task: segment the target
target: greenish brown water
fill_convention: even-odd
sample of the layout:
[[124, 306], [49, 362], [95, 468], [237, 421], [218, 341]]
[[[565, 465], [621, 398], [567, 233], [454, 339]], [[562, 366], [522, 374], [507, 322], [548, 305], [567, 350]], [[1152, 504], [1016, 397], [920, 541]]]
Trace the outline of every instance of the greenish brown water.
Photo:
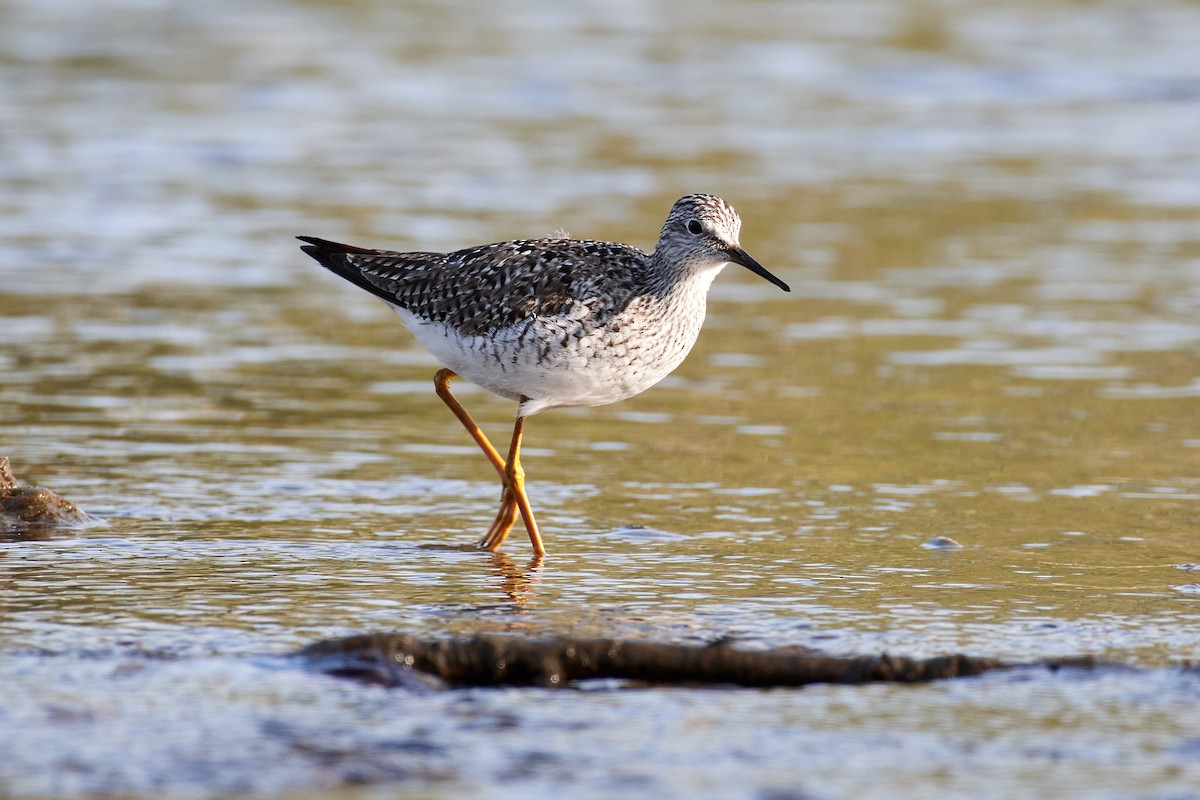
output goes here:
[[[9, 122], [0, 132], [0, 354], [4, 447], [19, 477], [53, 487], [103, 521], [49, 540], [0, 543], [0, 730], [15, 734], [0, 765], [0, 796], [94, 795], [531, 796], [960, 797], [1182, 797], [1200, 786], [1195, 680], [1177, 667], [1199, 655], [1200, 465], [1200, 58], [1197, 9], [1182, 1], [1144, 9], [1073, 3], [780, 4], [477, 9], [364, 2], [159, 5], [10, 3], [1, 10], [0, 101]], [[790, 296], [734, 268], [717, 279], [701, 341], [680, 371], [644, 395], [613, 407], [548, 412], [529, 421], [524, 464], [550, 557], [534, 566], [518, 530], [500, 555], [463, 550], [487, 528], [499, 497], [493, 472], [432, 392], [434, 364], [382, 305], [310, 264], [290, 237], [300, 233], [396, 248], [442, 249], [557, 230], [651, 246], [671, 201], [690, 191], [719, 192], [740, 209], [745, 248], [794, 287]], [[278, 656], [318, 638], [371, 629], [619, 636], [926, 656], [955, 651], [1017, 659], [1092, 653], [1145, 669], [1088, 676], [1023, 674], [925, 687], [819, 687], [797, 691], [478, 691], [419, 698], [306, 674]], [[511, 423], [512, 404], [463, 386], [463, 401], [498, 440]], [[964, 545], [950, 552], [921, 546], [939, 535]]]

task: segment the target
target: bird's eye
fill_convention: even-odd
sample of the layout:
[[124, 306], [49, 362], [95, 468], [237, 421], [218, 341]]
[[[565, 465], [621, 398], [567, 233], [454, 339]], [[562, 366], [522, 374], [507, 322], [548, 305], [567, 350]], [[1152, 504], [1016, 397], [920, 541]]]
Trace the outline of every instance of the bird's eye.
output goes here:
[[696, 235], [702, 234], [703, 228], [701, 224], [697, 219], [690, 219], [687, 223], [686, 227], [689, 233]]

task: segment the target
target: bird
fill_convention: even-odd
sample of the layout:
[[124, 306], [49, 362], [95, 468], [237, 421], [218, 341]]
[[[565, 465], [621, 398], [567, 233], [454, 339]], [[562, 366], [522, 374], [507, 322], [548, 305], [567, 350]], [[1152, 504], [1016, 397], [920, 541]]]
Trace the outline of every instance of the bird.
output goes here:
[[[566, 235], [500, 242], [448, 252], [399, 252], [342, 244], [311, 236], [300, 236], [303, 251], [329, 271], [383, 300], [441, 365], [434, 378], [435, 393], [455, 415], [499, 474], [502, 489], [499, 511], [478, 546], [495, 553], [521, 516], [536, 558], [546, 553], [526, 491], [520, 452], [526, 418], [551, 408], [600, 406], [630, 398], [653, 386], [679, 366], [693, 347], [705, 318], [707, 293], [715, 277], [728, 263], [742, 266], [786, 292], [791, 288], [747, 253], [738, 241], [742, 222], [731, 204], [712, 194], [688, 194], [673, 203], [652, 253], [621, 243], [570, 238]], [[519, 405], [506, 458], [502, 457], [451, 391], [450, 382], [459, 376]]]

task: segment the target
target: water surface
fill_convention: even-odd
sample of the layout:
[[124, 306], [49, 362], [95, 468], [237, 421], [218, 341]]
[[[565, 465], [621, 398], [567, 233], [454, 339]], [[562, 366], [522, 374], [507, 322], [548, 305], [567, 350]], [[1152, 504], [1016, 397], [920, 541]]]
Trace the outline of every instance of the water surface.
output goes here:
[[[747, 797], [1180, 797], [1200, 787], [1196, 677], [1178, 669], [1198, 648], [1200, 460], [1200, 59], [1192, 4], [790, 3], [464, 8], [385, 3], [79, 3], [13, 2], [0, 9], [0, 180], [0, 361], [5, 450], [20, 477], [55, 488], [103, 521], [79, 531], [0, 544], [0, 728], [13, 734], [0, 768], [0, 793], [22, 796], [317, 793], [321, 796], [678, 795], [700, 791]], [[693, 190], [723, 194], [742, 212], [742, 245], [794, 287], [790, 296], [733, 267], [716, 281], [702, 339], [681, 370], [645, 395], [612, 407], [548, 412], [529, 421], [524, 464], [550, 556], [534, 565], [518, 528], [500, 555], [470, 551], [499, 502], [494, 473], [431, 391], [435, 365], [380, 303], [320, 270], [296, 249], [296, 233], [396, 248], [445, 249], [557, 230], [651, 247], [672, 200]], [[379, 628], [421, 633], [613, 636], [929, 656], [956, 651], [1021, 660], [1090, 653], [1139, 668], [1091, 675], [1020, 673], [926, 687], [815, 687], [797, 691], [470, 691], [419, 697], [312, 676], [281, 656], [318, 638]], [[464, 386], [460, 397], [499, 441], [512, 421], [512, 404]], [[942, 535], [962, 549], [922, 547]]]

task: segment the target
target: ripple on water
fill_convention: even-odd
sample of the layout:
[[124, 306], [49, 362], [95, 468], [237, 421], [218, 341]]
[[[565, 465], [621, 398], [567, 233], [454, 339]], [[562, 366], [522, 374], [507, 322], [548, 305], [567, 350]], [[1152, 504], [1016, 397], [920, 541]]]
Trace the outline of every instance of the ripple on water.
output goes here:
[[[78, 661], [26, 657], [10, 663], [0, 715], [9, 728], [25, 731], [6, 751], [7, 787], [19, 794], [265, 793], [359, 783], [397, 783], [443, 795], [490, 784], [588, 792], [588, 787], [634, 786], [653, 793], [674, 786], [739, 795], [750, 773], [756, 786], [795, 786], [794, 753], [804, 752], [805, 779], [845, 797], [868, 789], [867, 774], [884, 767], [893, 781], [928, 781], [932, 775], [987, 774], [992, 787], [1023, 786], [1011, 764], [1029, 761], [1031, 751], [1056, 753], [1054, 773], [1042, 777], [1043, 786], [1073, 786], [1083, 773], [1100, 770], [1113, 787], [1151, 778], [1172, 785], [1195, 778], [1195, 769], [1168, 752], [1200, 734], [1187, 718], [1169, 714], [1175, 705], [1189, 703], [1195, 689], [1177, 673], [1075, 675], [1068, 670], [1047, 680], [1020, 673], [926, 687], [819, 687], [787, 692], [711, 691], [699, 695], [669, 691], [616, 692], [602, 687], [583, 692], [516, 690], [424, 694], [380, 689], [314, 675], [277, 659], [150, 659], [131, 657]], [[189, 707], [188, 746], [180, 747], [178, 710]], [[51, 703], [32, 687], [48, 681], [61, 688]], [[591, 744], [584, 753], [577, 748], [574, 736], [585, 726]], [[1114, 738], [1112, 710], [1119, 710], [1121, 736]], [[712, 731], [723, 730], [722, 747], [713, 747]], [[62, 724], [81, 735], [61, 736]], [[465, 747], [478, 757], [458, 758]], [[730, 719], [744, 721], [731, 732]]]
[[[54, 2], [0, 3], [0, 105], [6, 109], [0, 308], [6, 453], [86, 510], [104, 509], [108, 527], [0, 544], [0, 728], [6, 736], [0, 790], [17, 795], [250, 795], [374, 783], [419, 795], [644, 796], [1191, 796], [1199, 784], [1195, 675], [1169, 669], [997, 676], [928, 687], [814, 687], [801, 691], [479, 691], [422, 696], [345, 683], [297, 669], [279, 655], [317, 638], [379, 628], [434, 634], [595, 635], [929, 656], [960, 650], [1020, 660], [1091, 652], [1157, 668], [1197, 656], [1194, 551], [1198, 319], [1197, 8], [1183, 1], [1148, 4], [825, 3], [693, 4], [681, 15], [650, 4], [479, 4], [470, 15], [449, 4]], [[552, 556], [536, 562], [515, 533], [506, 555], [464, 550], [492, 520], [496, 478], [430, 393], [431, 362], [379, 304], [303, 264], [291, 235], [309, 232], [389, 247], [444, 249], [571, 226], [647, 246], [674, 194], [718, 185], [744, 212], [746, 247], [793, 282], [789, 297], [732, 269], [714, 285], [708, 329], [679, 373], [628, 405], [538, 417], [541, 468], [530, 475]], [[465, 395], [506, 424], [512, 408], [463, 383]], [[971, 545], [959, 552], [922, 548], [937, 533]]]

